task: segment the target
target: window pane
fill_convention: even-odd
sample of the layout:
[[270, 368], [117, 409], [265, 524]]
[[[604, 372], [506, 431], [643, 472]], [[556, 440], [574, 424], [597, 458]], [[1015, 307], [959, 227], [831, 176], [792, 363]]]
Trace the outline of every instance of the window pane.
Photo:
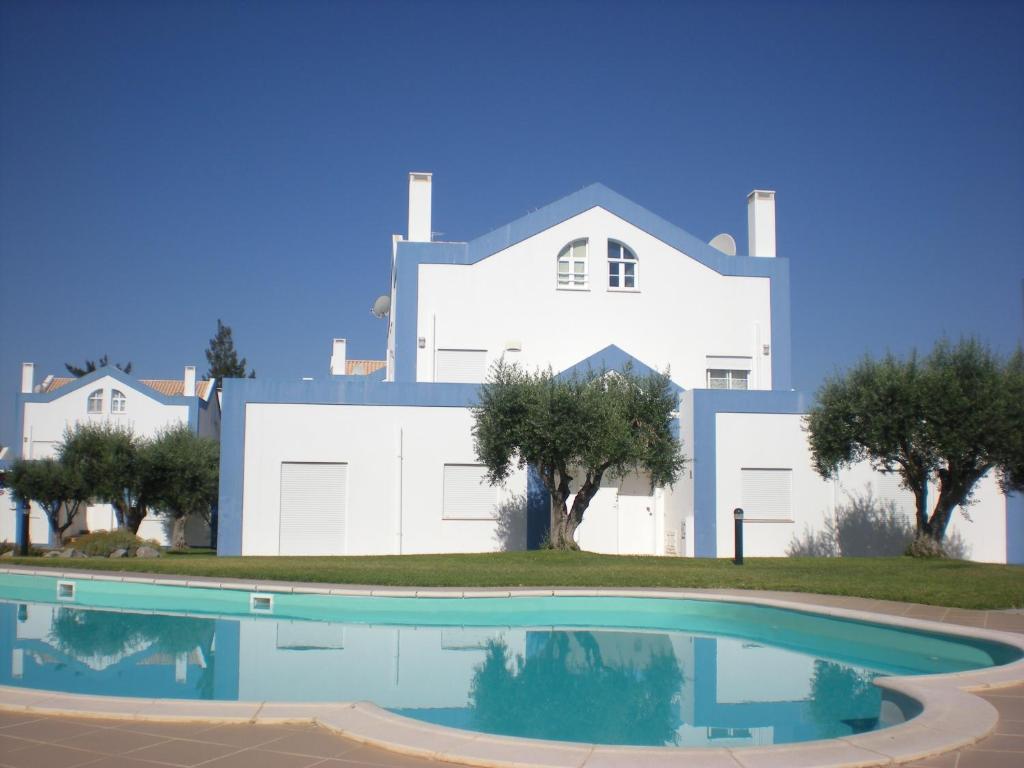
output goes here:
[[623, 282], [624, 287], [629, 288], [635, 288], [635, 278], [631, 275], [627, 275], [624, 279], [624, 284]]
[[610, 259], [616, 259], [621, 257], [621, 247], [618, 243], [610, 242], [608, 244], [608, 255]]
[[586, 241], [581, 241], [572, 245], [572, 254], [574, 259], [586, 259]]
[[633, 276], [635, 273], [635, 263], [629, 262], [624, 262], [623, 265], [626, 276]]
[[609, 278], [609, 287], [619, 287], [619, 279], [618, 275], [614, 273], [610, 273]]
[[569, 263], [566, 259], [558, 262], [558, 270], [559, 274], [568, 274], [569, 270]]
[[573, 263], [574, 271], [577, 276], [585, 274], [585, 263], [581, 261], [578, 261]]

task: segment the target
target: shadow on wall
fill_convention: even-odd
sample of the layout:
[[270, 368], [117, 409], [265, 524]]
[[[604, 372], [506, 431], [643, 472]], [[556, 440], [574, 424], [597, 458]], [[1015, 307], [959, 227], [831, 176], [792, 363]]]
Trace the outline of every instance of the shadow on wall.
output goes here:
[[523, 493], [510, 495], [504, 502], [495, 508], [496, 531], [494, 535], [500, 551], [521, 551], [527, 549], [527, 495]]
[[[826, 515], [824, 531], [815, 531], [806, 526], [802, 538], [794, 537], [787, 549], [787, 557], [883, 557], [904, 555], [915, 537], [915, 523], [900, 514], [893, 500], [875, 500], [870, 484], [862, 494], [848, 494], [848, 504], [838, 506], [832, 518]], [[949, 557], [956, 559], [967, 559], [970, 550], [958, 532], [951, 532], [946, 535], [943, 547]]]

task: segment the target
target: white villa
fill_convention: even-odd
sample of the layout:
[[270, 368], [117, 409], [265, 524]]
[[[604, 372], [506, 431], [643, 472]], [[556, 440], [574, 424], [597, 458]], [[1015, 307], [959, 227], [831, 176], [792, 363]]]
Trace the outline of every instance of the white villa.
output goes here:
[[[219, 438], [221, 416], [215, 381], [196, 381], [196, 367], [185, 366], [182, 379], [161, 380], [137, 378], [112, 366], [104, 367], [78, 378], [47, 376], [36, 385], [34, 363], [23, 363], [20, 393], [18, 397], [18, 433], [21, 439], [20, 456], [26, 459], [52, 458], [66, 430], [80, 423], [108, 422], [131, 429], [137, 436], [152, 437], [170, 426], [186, 424], [198, 435]], [[117, 526], [112, 508], [107, 504], [92, 504], [79, 517], [79, 524], [68, 531], [70, 536], [79, 530], [111, 530]], [[54, 543], [45, 514], [34, 503], [31, 507], [29, 535], [33, 544], [46, 545]], [[5, 492], [2, 503], [12, 511], [0, 517], [0, 541], [16, 541], [17, 518], [12, 494]], [[138, 535], [167, 543], [164, 520], [150, 513], [141, 525]], [[209, 543], [209, 533], [205, 526], [189, 523], [188, 538], [193, 543]]]
[[[578, 534], [581, 547], [598, 552], [722, 558], [733, 554], [733, 509], [744, 508], [747, 555], [782, 556], [795, 536], [821, 528], [836, 506], [870, 485], [876, 499], [890, 499], [909, 514], [911, 496], [891, 477], [857, 466], [833, 481], [822, 480], [812, 469], [802, 421], [809, 397], [791, 389], [789, 262], [776, 254], [775, 193], [758, 189], [748, 195], [748, 255], [736, 255], [735, 240], [723, 234], [706, 243], [601, 185], [592, 185], [468, 243], [432, 241], [431, 173], [412, 173], [409, 180], [408, 235], [393, 237], [387, 349], [384, 362], [346, 360], [346, 340], [334, 340], [329, 377], [316, 381], [227, 380], [224, 387], [218, 549], [222, 555], [379, 554], [481, 551], [537, 547], [548, 525], [548, 497], [531, 472], [519, 473], [498, 489], [481, 482], [484, 472], [473, 452], [470, 408], [491, 363], [503, 356], [530, 368], [551, 366], [556, 372], [621, 367], [668, 370], [679, 397], [678, 429], [688, 466], [675, 487], [652, 490], [643, 476], [609, 482], [592, 501]], [[968, 516], [958, 515], [952, 525], [974, 560], [1024, 563], [1024, 500], [1003, 495], [992, 478], [985, 478]]]

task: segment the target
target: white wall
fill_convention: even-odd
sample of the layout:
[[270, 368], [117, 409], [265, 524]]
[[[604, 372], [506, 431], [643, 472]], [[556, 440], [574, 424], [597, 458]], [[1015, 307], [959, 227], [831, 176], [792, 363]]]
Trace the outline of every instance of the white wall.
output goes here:
[[[492, 520], [442, 520], [443, 468], [446, 463], [476, 464], [470, 430], [473, 418], [467, 408], [437, 407], [275, 404], [246, 404], [242, 555], [277, 555], [280, 518], [280, 468], [282, 462], [335, 462], [348, 464], [345, 547], [338, 555], [492, 551], [501, 548], [498, 523]], [[525, 519], [525, 473], [516, 473], [496, 495], [499, 505], [521, 499], [519, 514]], [[515, 548], [525, 547], [525, 525], [517, 526]]]
[[[706, 386], [706, 355], [753, 357], [750, 389], [771, 389], [771, 358], [760, 354], [760, 345], [771, 342], [769, 279], [722, 276], [602, 208], [594, 208], [472, 265], [426, 264], [419, 267], [417, 336], [426, 337], [425, 349], [417, 349], [417, 381], [434, 381], [434, 351], [439, 348], [487, 349], [489, 364], [502, 355], [509, 340], [522, 342], [522, 352], [507, 352], [505, 357], [533, 367], [550, 365], [560, 371], [612, 343], [655, 368], [671, 367], [672, 378], [686, 389]], [[557, 289], [557, 256], [565, 245], [578, 238], [589, 238], [589, 290], [561, 290]], [[638, 255], [638, 291], [632, 292], [608, 290], [607, 239], [622, 241]]]
[[719, 556], [732, 556], [734, 549], [733, 509], [743, 507], [741, 473], [742, 468], [776, 469], [788, 468], [793, 470], [793, 520], [788, 522], [744, 522], [744, 553], [748, 556], [783, 556], [794, 535], [800, 535], [807, 525], [817, 530], [823, 527], [825, 514], [833, 505], [834, 493], [832, 483], [822, 480], [813, 470], [800, 415], [718, 413], [716, 417], [716, 506], [717, 550]]
[[[896, 490], [893, 477], [874, 472], [866, 462], [842, 470], [836, 480], [823, 480], [813, 468], [805, 433], [802, 428], [803, 416], [794, 414], [753, 414], [719, 413], [716, 417], [717, 499], [716, 503], [717, 549], [719, 557], [732, 556], [734, 550], [732, 509], [742, 507], [740, 471], [744, 468], [788, 468], [793, 470], [793, 520], [789, 522], [744, 522], [744, 549], [747, 556], [784, 556], [794, 536], [802, 538], [808, 530], [823, 531], [826, 517], [834, 514], [836, 506], [848, 503], [850, 494], [861, 494], [870, 486], [876, 499], [896, 501], [913, 520], [913, 497], [909, 492]], [[976, 486], [975, 501], [967, 510], [971, 522], [958, 509], [946, 534], [958, 533], [964, 538], [969, 558], [978, 561], [1004, 563], [1006, 559], [1005, 542], [1005, 499], [993, 476], [987, 476]], [[936, 491], [931, 488], [929, 507], [934, 505]]]

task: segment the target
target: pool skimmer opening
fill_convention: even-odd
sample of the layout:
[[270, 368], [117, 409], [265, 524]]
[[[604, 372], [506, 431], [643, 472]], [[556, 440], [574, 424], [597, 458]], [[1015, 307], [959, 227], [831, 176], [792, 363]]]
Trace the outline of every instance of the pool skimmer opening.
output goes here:
[[254, 613], [273, 613], [273, 596], [268, 594], [250, 593], [250, 611]]
[[58, 581], [57, 586], [57, 599], [63, 601], [74, 601], [76, 593], [76, 586], [75, 582], [69, 581]]

